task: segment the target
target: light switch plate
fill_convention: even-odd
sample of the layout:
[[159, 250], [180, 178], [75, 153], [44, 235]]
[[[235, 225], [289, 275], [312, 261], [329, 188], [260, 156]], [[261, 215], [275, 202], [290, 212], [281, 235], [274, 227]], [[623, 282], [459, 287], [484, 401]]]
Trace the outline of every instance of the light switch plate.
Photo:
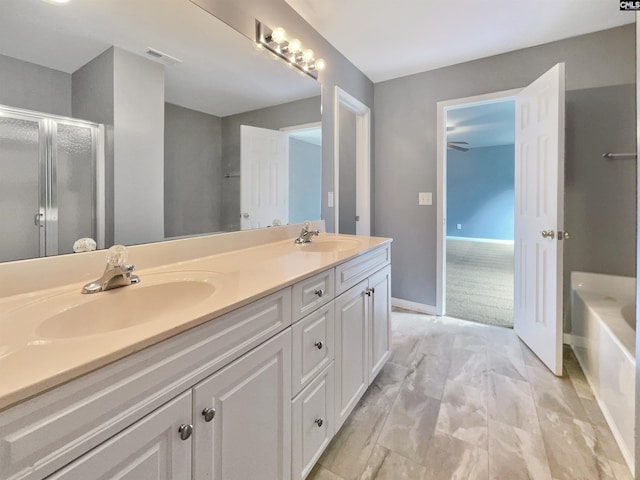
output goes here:
[[419, 195], [419, 205], [432, 205], [432, 192], [420, 192]]

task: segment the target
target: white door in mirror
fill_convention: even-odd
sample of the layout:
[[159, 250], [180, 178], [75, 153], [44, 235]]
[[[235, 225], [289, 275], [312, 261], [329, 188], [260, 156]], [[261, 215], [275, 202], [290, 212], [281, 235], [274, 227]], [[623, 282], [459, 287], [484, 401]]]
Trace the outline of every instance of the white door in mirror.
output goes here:
[[241, 172], [240, 176], [241, 190], [241, 212], [244, 212], [241, 218], [241, 230], [270, 226], [273, 219], [277, 219], [284, 224], [288, 223], [288, 190], [289, 174], [288, 161], [288, 136], [285, 132], [241, 125]]

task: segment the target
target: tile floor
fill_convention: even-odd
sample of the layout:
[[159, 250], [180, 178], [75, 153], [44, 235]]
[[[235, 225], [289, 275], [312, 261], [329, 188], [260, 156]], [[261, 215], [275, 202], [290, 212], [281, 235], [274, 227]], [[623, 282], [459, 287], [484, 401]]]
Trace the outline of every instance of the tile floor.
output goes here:
[[393, 337], [391, 358], [331, 443], [308, 478], [312, 480], [348, 480], [355, 479], [400, 480], [404, 479], [429, 480], [593, 480], [597, 479], [632, 480], [631, 475], [571, 349], [565, 349], [565, 376], [559, 378], [550, 373], [511, 330], [451, 319], [395, 311], [392, 316]]

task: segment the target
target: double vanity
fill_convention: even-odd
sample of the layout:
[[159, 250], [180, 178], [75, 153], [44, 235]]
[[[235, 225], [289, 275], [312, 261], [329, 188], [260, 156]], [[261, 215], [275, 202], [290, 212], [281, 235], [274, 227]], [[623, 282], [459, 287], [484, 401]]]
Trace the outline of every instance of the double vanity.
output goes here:
[[[295, 244], [298, 225], [130, 247], [128, 260], [137, 264], [140, 283], [89, 295], [80, 294], [83, 285], [99, 276], [104, 266], [104, 251], [3, 265], [0, 274], [3, 284], [11, 275], [18, 284], [0, 302], [0, 479], [85, 479], [94, 478], [147, 479], [304, 479], [389, 357], [390, 325], [390, 239], [320, 233], [309, 243]], [[41, 272], [28, 289], [27, 275]]]

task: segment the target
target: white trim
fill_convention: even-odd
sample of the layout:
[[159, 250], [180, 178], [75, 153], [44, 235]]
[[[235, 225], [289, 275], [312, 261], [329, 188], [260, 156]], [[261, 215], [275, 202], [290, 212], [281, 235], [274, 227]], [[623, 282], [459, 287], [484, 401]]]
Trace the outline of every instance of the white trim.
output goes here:
[[513, 245], [515, 241], [511, 240], [491, 239], [484, 238], [468, 237], [446, 236], [446, 240], [461, 241], [466, 241], [482, 243], [487, 243], [502, 244]]
[[106, 184], [105, 161], [105, 128], [104, 124], [98, 124], [98, 136], [96, 144], [97, 151], [96, 164], [96, 237], [97, 250], [106, 248]]
[[436, 315], [436, 307], [431, 305], [423, 304], [406, 300], [391, 297], [392, 306], [405, 309], [427, 314], [432, 315]]
[[487, 104], [512, 99], [522, 90], [521, 88], [443, 101], [437, 103], [437, 214], [436, 228], [437, 232], [437, 246], [436, 305], [437, 315], [442, 315], [446, 312], [445, 293], [446, 263], [444, 259], [446, 255], [446, 243], [444, 239], [446, 235], [446, 219], [444, 215], [446, 208], [446, 181], [446, 110], [465, 107], [471, 105]]
[[313, 122], [311, 123], [303, 124], [285, 127], [280, 128], [280, 131], [287, 132], [295, 132], [299, 131], [312, 130], [317, 128], [321, 128], [322, 124], [322, 122]]
[[356, 115], [356, 211], [360, 221], [356, 223], [356, 234], [370, 236], [370, 157], [371, 113], [370, 108], [346, 92], [336, 85], [334, 89], [335, 93], [334, 98], [334, 227], [334, 233], [339, 233], [339, 107], [344, 106]]

